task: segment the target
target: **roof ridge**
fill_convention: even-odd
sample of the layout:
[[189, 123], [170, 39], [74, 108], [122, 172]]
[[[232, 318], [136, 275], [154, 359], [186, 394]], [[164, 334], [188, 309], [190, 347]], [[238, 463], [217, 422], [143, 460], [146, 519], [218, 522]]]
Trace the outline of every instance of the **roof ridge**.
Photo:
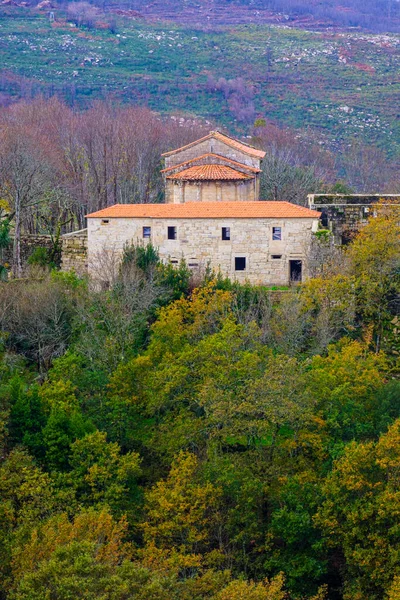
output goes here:
[[169, 156], [181, 151], [185, 150], [195, 145], [213, 137], [219, 136], [223, 139], [228, 140], [227, 144], [237, 149], [237, 145], [244, 147], [243, 151], [248, 154], [255, 156], [261, 159], [265, 156], [265, 152], [257, 149], [253, 147], [246, 143], [229, 136], [218, 131], [211, 131], [206, 135], [201, 138], [183, 146], [179, 148], [163, 153], [162, 156]]
[[87, 215], [90, 218], [151, 218], [202, 219], [257, 218], [277, 219], [308, 218], [318, 219], [321, 213], [317, 211], [285, 201], [259, 201], [232, 201], [192, 202], [180, 204], [118, 204]]

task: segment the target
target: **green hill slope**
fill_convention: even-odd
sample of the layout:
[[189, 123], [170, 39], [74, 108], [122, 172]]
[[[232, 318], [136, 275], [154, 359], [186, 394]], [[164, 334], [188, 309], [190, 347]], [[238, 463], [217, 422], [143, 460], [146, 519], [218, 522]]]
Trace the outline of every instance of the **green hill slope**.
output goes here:
[[19, 9], [2, 7], [0, 14], [0, 91], [5, 102], [11, 96], [29, 97], [38, 92], [49, 94], [58, 93], [72, 103], [82, 104], [110, 93], [125, 102], [143, 103], [162, 113], [180, 112], [205, 117], [243, 132], [259, 117], [292, 127], [317, 129], [322, 143], [333, 143], [356, 136], [374, 142], [392, 153], [399, 148], [400, 65], [400, 36], [342, 32], [315, 32], [268, 25], [240, 25], [204, 31], [192, 27], [122, 18], [111, 26], [98, 22], [95, 28], [84, 29], [73, 26], [56, 13], [56, 23], [50, 23], [47, 14]]

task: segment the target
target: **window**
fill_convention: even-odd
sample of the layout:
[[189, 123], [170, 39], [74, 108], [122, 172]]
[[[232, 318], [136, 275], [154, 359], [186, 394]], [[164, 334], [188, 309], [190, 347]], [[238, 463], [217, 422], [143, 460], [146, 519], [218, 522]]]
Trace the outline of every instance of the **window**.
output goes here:
[[272, 255], [272, 259], [277, 260], [281, 259], [282, 257], [282, 255]]
[[105, 225], [109, 224], [109, 220], [108, 219], [104, 219], [101, 221], [101, 225]]
[[230, 240], [230, 228], [228, 227], [222, 227], [222, 240]]
[[273, 227], [272, 230], [272, 239], [276, 241], [278, 241], [282, 239], [281, 232], [281, 227]]
[[151, 236], [151, 227], [145, 227], [147, 226], [143, 227], [143, 238], [150, 238]]
[[177, 228], [174, 226], [169, 226], [168, 229], [168, 239], [171, 240], [176, 240], [177, 238]]
[[246, 269], [246, 258], [244, 257], [235, 257], [235, 271], [242, 271]]

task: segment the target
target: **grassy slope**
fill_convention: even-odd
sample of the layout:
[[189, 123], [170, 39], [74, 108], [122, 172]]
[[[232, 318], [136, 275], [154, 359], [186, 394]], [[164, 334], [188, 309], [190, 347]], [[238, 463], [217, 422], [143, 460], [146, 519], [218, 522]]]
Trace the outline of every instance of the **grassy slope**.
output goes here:
[[[242, 77], [255, 88], [254, 102], [258, 116], [264, 116], [290, 126], [320, 128], [321, 139], [337, 140], [361, 135], [387, 148], [398, 149], [400, 142], [399, 108], [400, 104], [400, 36], [385, 36], [351, 33], [320, 33], [260, 25], [242, 25], [214, 32], [205, 32], [171, 24], [153, 24], [130, 20], [120, 21], [116, 35], [104, 30], [80, 30], [66, 23], [51, 25], [45, 15], [3, 8], [0, 14], [0, 62], [2, 68], [35, 81], [35, 88], [59, 91], [69, 99], [76, 94], [79, 102], [113, 92], [126, 101], [143, 102], [162, 112], [184, 112], [209, 117], [240, 130], [240, 123], [233, 123], [234, 117], [222, 92], [208, 92], [206, 84], [208, 74], [228, 78]], [[10, 82], [8, 77], [0, 78], [0, 91], [10, 92]], [[269, 47], [271, 54], [271, 67], [267, 68], [266, 53]]]

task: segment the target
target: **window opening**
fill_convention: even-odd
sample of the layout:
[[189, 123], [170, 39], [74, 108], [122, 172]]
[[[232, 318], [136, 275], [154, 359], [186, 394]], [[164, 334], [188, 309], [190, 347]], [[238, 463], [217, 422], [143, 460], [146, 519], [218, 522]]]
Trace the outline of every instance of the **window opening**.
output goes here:
[[177, 238], [177, 230], [176, 226], [169, 226], [168, 229], [168, 239], [171, 240], [176, 240]]
[[143, 227], [143, 238], [150, 238], [151, 236], [151, 227]]
[[276, 241], [280, 241], [282, 239], [281, 234], [281, 227], [273, 227], [272, 230], [272, 239]]
[[222, 227], [222, 240], [230, 240], [230, 227]]
[[101, 222], [102, 226], [103, 225], [109, 224], [109, 220], [107, 219], [103, 219]]
[[272, 259], [277, 260], [282, 258], [282, 255], [272, 255]]
[[242, 271], [246, 269], [246, 258], [244, 257], [235, 257], [235, 271]]

